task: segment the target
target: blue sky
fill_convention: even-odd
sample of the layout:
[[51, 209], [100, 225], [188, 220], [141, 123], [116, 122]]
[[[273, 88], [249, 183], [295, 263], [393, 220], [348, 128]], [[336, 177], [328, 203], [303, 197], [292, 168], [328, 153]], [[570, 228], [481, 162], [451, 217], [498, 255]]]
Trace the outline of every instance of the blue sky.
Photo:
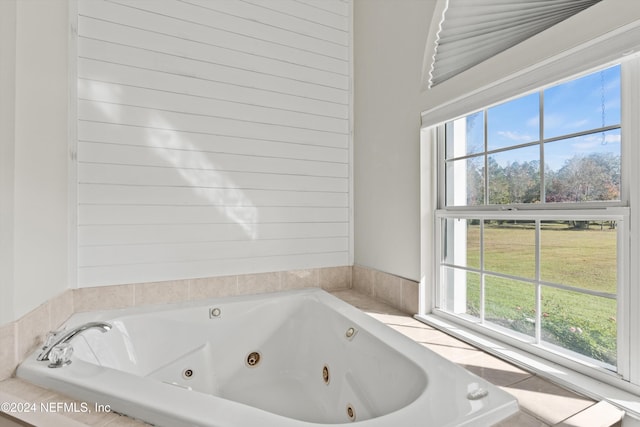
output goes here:
[[[620, 124], [620, 66], [615, 66], [544, 90], [544, 138], [551, 138], [599, 128], [603, 126], [603, 105], [604, 107], [604, 126]], [[539, 140], [539, 93], [534, 93], [488, 109], [487, 144], [488, 150], [503, 148]], [[545, 163], [556, 171], [569, 159], [576, 155], [587, 155], [599, 152], [608, 152], [620, 155], [620, 130], [604, 132], [549, 143], [545, 144]], [[482, 151], [483, 130], [482, 113], [468, 116], [473, 122], [473, 126], [467, 128], [467, 153]], [[501, 165], [515, 161], [539, 160], [539, 148], [530, 147], [505, 152], [495, 156]]]

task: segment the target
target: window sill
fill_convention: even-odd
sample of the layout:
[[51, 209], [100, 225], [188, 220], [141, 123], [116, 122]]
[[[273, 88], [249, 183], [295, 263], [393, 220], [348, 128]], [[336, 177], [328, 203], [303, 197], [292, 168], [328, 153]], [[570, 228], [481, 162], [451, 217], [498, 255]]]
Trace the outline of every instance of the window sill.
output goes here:
[[[638, 395], [622, 388], [602, 381], [527, 352], [490, 337], [483, 335], [464, 326], [432, 314], [422, 315], [414, 315], [416, 319], [479, 348], [484, 351], [536, 374], [559, 385], [593, 399], [606, 401], [618, 407], [634, 418], [640, 420], [640, 400]], [[624, 387], [635, 387], [625, 381], [613, 379], [621, 382]]]

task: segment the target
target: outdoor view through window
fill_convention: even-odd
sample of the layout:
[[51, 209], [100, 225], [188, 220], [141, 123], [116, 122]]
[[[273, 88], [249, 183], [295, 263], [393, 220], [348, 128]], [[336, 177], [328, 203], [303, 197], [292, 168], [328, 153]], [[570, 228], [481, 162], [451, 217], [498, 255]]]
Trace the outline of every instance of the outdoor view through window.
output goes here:
[[563, 354], [594, 361], [615, 371], [617, 356], [618, 243], [622, 218], [594, 208], [601, 204], [612, 205], [621, 204], [621, 113], [620, 66], [614, 66], [504, 103], [447, 123], [443, 127], [446, 134], [440, 162], [444, 205], [438, 210], [440, 245], [439, 308], [473, 322], [488, 325], [509, 335]]

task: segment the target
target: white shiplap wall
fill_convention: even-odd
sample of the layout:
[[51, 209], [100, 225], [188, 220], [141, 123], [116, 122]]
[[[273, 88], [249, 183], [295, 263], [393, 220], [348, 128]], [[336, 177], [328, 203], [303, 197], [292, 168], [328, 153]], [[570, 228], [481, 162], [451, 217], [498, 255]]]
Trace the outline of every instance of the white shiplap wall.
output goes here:
[[78, 286], [92, 286], [334, 266], [350, 265], [350, 228], [351, 3], [343, 0], [83, 0], [78, 2]]

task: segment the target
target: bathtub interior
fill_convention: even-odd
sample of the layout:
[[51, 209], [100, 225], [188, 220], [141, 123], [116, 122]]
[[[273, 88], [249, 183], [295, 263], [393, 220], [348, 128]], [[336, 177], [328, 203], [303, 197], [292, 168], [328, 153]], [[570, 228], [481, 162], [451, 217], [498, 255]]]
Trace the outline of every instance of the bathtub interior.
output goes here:
[[200, 302], [75, 314], [67, 323], [69, 328], [91, 321], [108, 321], [114, 327], [105, 333], [90, 329], [75, 338], [72, 364], [61, 369], [49, 369], [46, 362], [37, 362], [35, 353], [18, 368], [17, 375], [27, 380], [77, 398], [110, 404], [114, 410], [158, 425], [173, 426], [216, 426], [247, 425], [284, 426], [349, 424], [354, 421], [373, 426], [406, 425], [463, 426], [490, 425], [518, 411], [513, 397], [337, 298], [321, 290], [304, 290], [262, 295], [223, 298]]
[[[87, 334], [74, 346], [76, 357], [87, 362], [155, 380], [193, 391], [217, 396], [298, 420], [319, 423], [333, 423], [374, 418], [399, 410], [414, 401], [427, 386], [427, 377], [422, 369], [406, 357], [348, 318], [310, 296], [305, 298], [288, 298], [266, 299], [253, 307], [235, 301], [214, 307], [197, 307], [122, 316], [112, 320], [113, 328], [109, 333], [92, 332]], [[217, 308], [221, 314], [212, 317], [211, 311]]]

